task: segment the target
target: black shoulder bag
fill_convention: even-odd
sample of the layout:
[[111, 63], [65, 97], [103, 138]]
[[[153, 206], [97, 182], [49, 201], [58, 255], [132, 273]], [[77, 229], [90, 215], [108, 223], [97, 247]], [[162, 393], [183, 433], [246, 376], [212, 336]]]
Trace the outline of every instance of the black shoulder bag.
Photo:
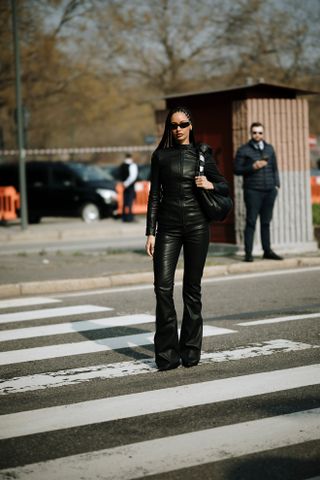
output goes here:
[[[198, 196], [201, 207], [205, 215], [210, 222], [220, 221], [221, 222], [226, 219], [227, 216], [233, 208], [233, 204], [232, 200], [230, 196], [224, 196], [218, 193], [215, 189], [211, 190], [206, 189], [202, 188], [198, 188]], [[204, 175], [205, 159], [203, 147], [205, 146], [200, 145], [198, 153], [199, 157], [198, 170], [200, 176]]]

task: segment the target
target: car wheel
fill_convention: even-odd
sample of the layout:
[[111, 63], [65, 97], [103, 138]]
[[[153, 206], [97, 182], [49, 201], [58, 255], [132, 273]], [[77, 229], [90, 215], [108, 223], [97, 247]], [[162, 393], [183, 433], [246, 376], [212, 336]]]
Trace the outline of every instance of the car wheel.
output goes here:
[[100, 212], [98, 207], [93, 203], [86, 203], [81, 209], [81, 218], [82, 218], [84, 222], [88, 223], [100, 220]]

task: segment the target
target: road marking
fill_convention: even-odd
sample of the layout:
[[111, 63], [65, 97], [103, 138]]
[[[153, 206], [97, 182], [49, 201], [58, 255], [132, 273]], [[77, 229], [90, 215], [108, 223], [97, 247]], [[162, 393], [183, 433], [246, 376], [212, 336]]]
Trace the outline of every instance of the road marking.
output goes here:
[[320, 436], [320, 409], [316, 408], [288, 414], [219, 427], [135, 443], [107, 449], [74, 455], [14, 468], [2, 470], [3, 478], [14, 478], [18, 480], [55, 480], [62, 477], [71, 480], [87, 479], [94, 480], [129, 480], [197, 466], [280, 448], [287, 447], [301, 443], [318, 440]]
[[31, 297], [27, 298], [19, 298], [4, 300], [0, 300], [0, 309], [18, 307], [20, 307], [38, 305], [46, 304], [51, 303], [61, 302], [61, 300], [53, 298], [45, 297]]
[[[12, 394], [44, 389], [75, 385], [95, 379], [105, 379], [116, 378], [148, 373], [154, 373], [157, 369], [155, 362], [152, 358], [146, 358], [140, 360], [97, 365], [85, 367], [48, 372], [26, 376], [17, 377], [10, 379], [0, 381], [0, 395]], [[271, 355], [279, 352], [284, 353], [312, 348], [320, 348], [318, 345], [313, 345], [282, 339], [278, 339], [259, 343], [252, 344], [252, 345], [224, 351], [211, 353], [202, 353], [200, 365], [211, 363], [218, 363], [228, 361], [236, 361], [255, 357]]]
[[0, 332], [0, 342], [19, 339], [33, 338], [45, 336], [90, 331], [101, 329], [149, 323], [155, 323], [155, 316], [144, 314], [137, 314], [135, 315], [129, 315], [89, 320], [70, 322], [62, 323], [58, 324], [41, 326], [18, 329], [7, 330]]
[[249, 326], [266, 324], [279, 323], [283, 322], [299, 320], [306, 319], [319, 318], [320, 320], [320, 312], [317, 313], [309, 314], [293, 315], [281, 317], [271, 318], [267, 319], [244, 322], [237, 323], [237, 325], [245, 326]]
[[[140, 334], [99, 339], [86, 341], [52, 345], [41, 347], [29, 348], [17, 350], [12, 350], [0, 353], [0, 365], [7, 365], [17, 363], [69, 356], [92, 353], [110, 350], [115, 350], [125, 348], [134, 348], [143, 345], [148, 345], [153, 343], [154, 331]], [[235, 330], [209, 326], [204, 326], [203, 333], [203, 337], [218, 335], [235, 333]]]
[[81, 314], [94, 313], [113, 310], [113, 308], [97, 306], [93, 305], [80, 305], [78, 306], [74, 306], [45, 309], [35, 310], [20, 312], [0, 314], [0, 323], [9, 323], [14, 322], [34, 320], [38, 319], [51, 318], [63, 316]]
[[[228, 274], [225, 276], [219, 276], [211, 278], [202, 278], [202, 284], [234, 281], [246, 279], [250, 279], [273, 276], [289, 275], [301, 273], [307, 273], [319, 271], [320, 267], [307, 267], [303, 268], [285, 269], [284, 270], [261, 272], [255, 272], [243, 274]], [[87, 296], [92, 295], [127, 292], [152, 289], [154, 288], [152, 284], [146, 284], [144, 285], [136, 285], [121, 287], [108, 288], [69, 293], [61, 294], [55, 294], [56, 297], [61, 298], [76, 297], [85, 295]], [[175, 282], [175, 286], [182, 286], [182, 282], [180, 281]]]
[[247, 375], [150, 391], [89, 401], [3, 415], [1, 417], [1, 424], [0, 439], [11, 438], [99, 423], [180, 409], [230, 400], [277, 392], [291, 389], [320, 384], [320, 364], [306, 366]]
[[215, 283], [221, 281], [228, 281], [248, 279], [275, 276], [289, 275], [303, 273], [308, 273], [313, 272], [320, 271], [320, 266], [312, 267], [296, 268], [280, 270], [274, 270], [262, 272], [247, 273], [241, 274], [230, 275], [218, 278], [219, 277], [209, 278], [203, 278], [202, 282], [207, 283]]

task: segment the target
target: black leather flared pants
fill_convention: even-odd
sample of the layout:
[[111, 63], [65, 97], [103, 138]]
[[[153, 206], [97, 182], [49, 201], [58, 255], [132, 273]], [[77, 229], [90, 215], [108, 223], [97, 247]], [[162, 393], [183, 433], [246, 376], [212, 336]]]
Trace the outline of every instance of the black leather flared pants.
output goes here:
[[[209, 226], [207, 223], [193, 227], [173, 227], [157, 233], [156, 238], [154, 256], [154, 282], [156, 298], [156, 330], [154, 339], [156, 364], [161, 370], [176, 365], [181, 359], [184, 364], [196, 364], [200, 358], [202, 341], [203, 323], [201, 312], [202, 305], [201, 300], [201, 281], [209, 243]], [[173, 297], [174, 281], [174, 276], [178, 259], [183, 245], [184, 263], [183, 292], [183, 315], [180, 336], [178, 335], [177, 318]]]

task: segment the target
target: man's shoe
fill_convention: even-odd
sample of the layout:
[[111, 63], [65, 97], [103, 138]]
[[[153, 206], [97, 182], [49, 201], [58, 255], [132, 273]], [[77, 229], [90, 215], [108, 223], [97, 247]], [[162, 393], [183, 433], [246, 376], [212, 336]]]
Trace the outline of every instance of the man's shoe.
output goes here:
[[264, 252], [263, 257], [264, 259], [279, 260], [283, 260], [283, 257], [280, 256], [275, 253], [274, 251], [270, 250], [266, 252]]
[[250, 254], [246, 254], [244, 260], [246, 262], [253, 262], [254, 260], [252, 255]]

